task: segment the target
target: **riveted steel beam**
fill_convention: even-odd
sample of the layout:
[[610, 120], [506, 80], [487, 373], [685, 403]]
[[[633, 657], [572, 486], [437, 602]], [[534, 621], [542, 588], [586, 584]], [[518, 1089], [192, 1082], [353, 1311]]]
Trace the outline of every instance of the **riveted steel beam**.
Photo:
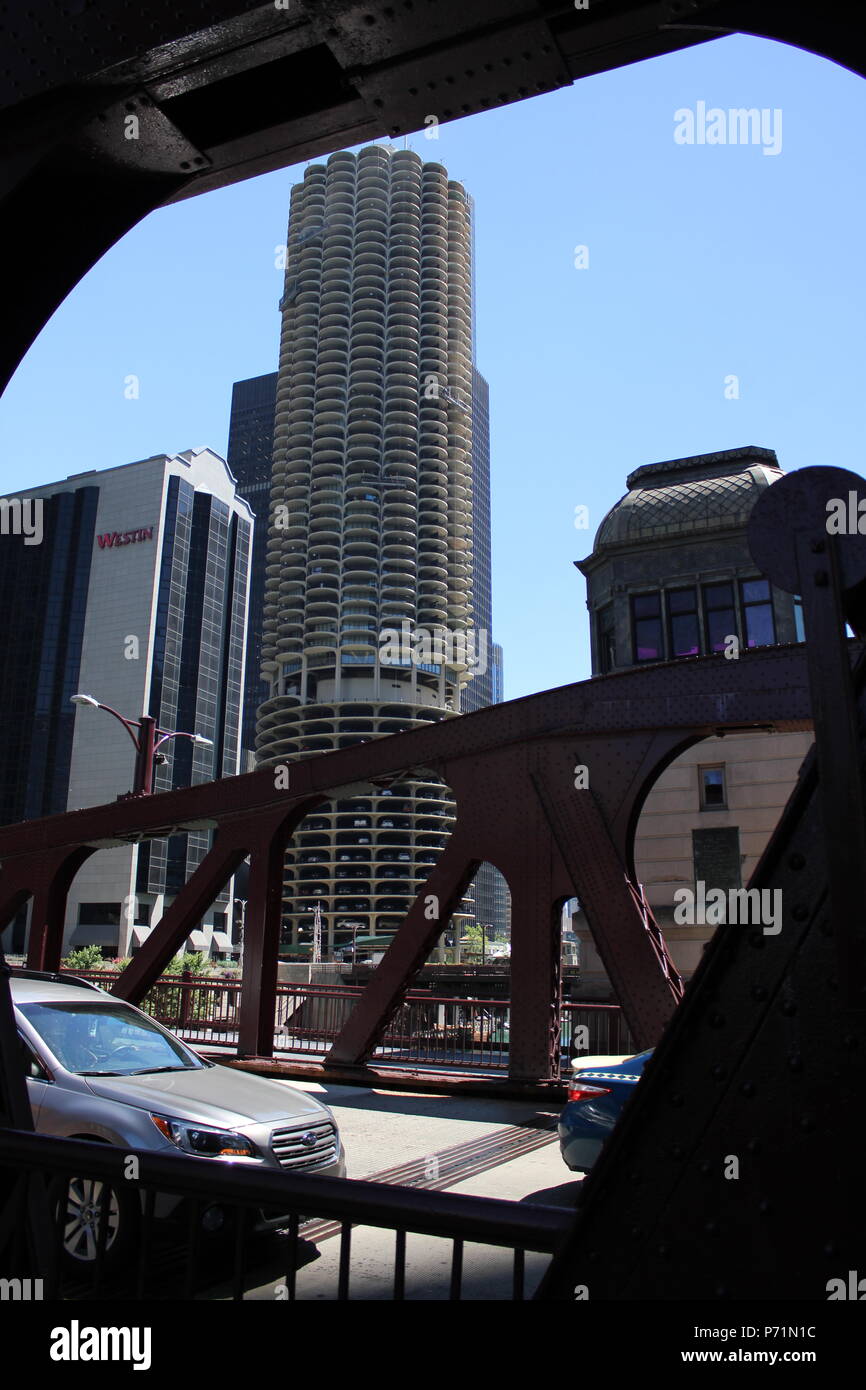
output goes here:
[[[278, 860], [294, 828], [320, 801], [424, 767], [441, 776], [456, 797], [459, 840], [444, 862], [449, 872], [432, 875], [385, 955], [333, 1055], [358, 1065], [370, 1054], [479, 863], [489, 861], [503, 872], [512, 895], [513, 1010], [509, 1066], [515, 1080], [547, 1080], [558, 1071], [559, 985], [559, 906], [571, 894], [586, 897], [592, 931], [621, 996], [627, 1020], [640, 1038], [656, 1039], [672, 1009], [671, 983], [628, 889], [632, 838], [641, 806], [653, 779], [681, 747], [727, 727], [809, 728], [804, 649], [794, 646], [758, 649], [731, 663], [718, 656], [682, 661], [584, 682], [355, 747], [290, 763], [290, 787], [281, 790], [272, 768], [238, 777], [0, 829], [0, 902], [17, 903], [30, 880], [50, 887], [67, 855], [165, 835], [169, 829], [217, 828], [216, 844], [117, 983], [121, 997], [140, 999], [246, 855], [253, 852], [255, 891], [247, 916], [247, 953], [241, 1022], [241, 1050], [271, 1052], [281, 879]], [[433, 894], [440, 899], [440, 924], [423, 916], [423, 900]], [[588, 769], [592, 796], [575, 786], [576, 763]], [[596, 849], [593, 863], [586, 859], [587, 842]], [[52, 961], [61, 940], [55, 924]]]

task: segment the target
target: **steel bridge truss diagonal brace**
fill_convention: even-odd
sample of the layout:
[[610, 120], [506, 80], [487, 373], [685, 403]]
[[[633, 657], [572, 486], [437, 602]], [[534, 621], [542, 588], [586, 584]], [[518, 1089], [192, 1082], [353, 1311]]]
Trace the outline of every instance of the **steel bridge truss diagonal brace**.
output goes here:
[[554, 786], [549, 774], [534, 772], [531, 777], [555, 841], [572, 880], [615, 995], [640, 1050], [655, 1045], [677, 1006], [677, 997], [665, 975], [619, 857], [592, 791], [587, 787], [563, 797]]
[[[780, 931], [766, 936], [760, 927], [721, 925], [707, 946], [681, 1005], [625, 1111], [584, 1184], [578, 1223], [549, 1270], [535, 1298], [573, 1301], [575, 1285], [585, 1284], [593, 1300], [756, 1299], [826, 1299], [826, 1278], [862, 1266], [866, 1203], [862, 1179], [863, 1145], [850, 1121], [866, 1086], [866, 1014], [853, 1015], [839, 982], [820, 813], [816, 750], [812, 748], [777, 827], [748, 885], [778, 895], [784, 911]], [[826, 1180], [810, 1182], [808, 1220], [803, 1220], [803, 1176], [824, 1173]], [[726, 1162], [740, 1155], [738, 1181], [727, 1181]], [[706, 1245], [713, 1258], [695, 1262], [695, 1252]]]
[[230, 830], [219, 830], [212, 848], [155, 926], [149, 936], [114, 985], [111, 992], [129, 1002], [138, 1003], [156, 981], [182, 944], [199, 923], [203, 915], [246, 856], [245, 842]]
[[[112, 993], [131, 1002], [138, 1002], [154, 983], [232, 875], [247, 856], [251, 855], [251, 887], [257, 880], [260, 858], [279, 857], [281, 875], [283, 853], [294, 828], [312, 807], [308, 798], [303, 803], [231, 820], [218, 830], [213, 846], [113, 987]], [[277, 938], [279, 925], [279, 899], [275, 910], [273, 904], [253, 895], [252, 890], [245, 921], [245, 934], [248, 942], [257, 942], [260, 929], [259, 914], [277, 911]], [[245, 961], [244, 1004], [249, 1009], [257, 999], [263, 958], [253, 949], [249, 962]], [[276, 978], [276, 948], [273, 944], [273, 973]]]
[[397, 934], [327, 1056], [327, 1064], [363, 1065], [380, 1042], [412, 983], [441, 935], [450, 916], [457, 909], [481, 862], [472, 856], [471, 836], [457, 825], [439, 861], [418, 894]]
[[[855, 503], [865, 481], [856, 473], [837, 467], [812, 466], [785, 476], [763, 494], [751, 512], [747, 532], [753, 558], [772, 583], [801, 598], [806, 637], [806, 652], [819, 774], [818, 796], [840, 982], [850, 1008], [856, 1012], [866, 1004], [866, 807], [859, 771], [863, 763], [862, 730], [851, 675], [852, 646], [846, 635], [846, 620], [859, 638], [866, 630], [866, 537], [857, 523], [831, 526], [830, 512], [837, 516], [841, 498]], [[856, 685], [862, 680], [861, 655], [855, 651]]]
[[862, 1010], [866, 1001], [866, 817], [861, 780], [856, 774], [863, 758], [848, 644], [842, 620], [842, 579], [837, 537], [818, 538], [799, 532], [795, 535], [804, 614], [808, 636], [807, 652], [819, 774], [818, 795], [840, 981], [851, 1010]]
[[59, 969], [62, 954], [64, 927], [68, 894], [77, 871], [96, 850], [88, 846], [82, 846], [51, 866], [47, 871], [34, 895], [31, 918], [28, 964], [31, 968], [54, 970]]
[[244, 942], [238, 1056], [256, 1056], [269, 1057], [273, 1055], [279, 944], [282, 908], [284, 865], [286, 846], [296, 826], [312, 807], [307, 802], [301, 810], [295, 810], [290, 816], [261, 818], [258, 824], [258, 836], [252, 853], [247, 906], [244, 924]]
[[5, 868], [0, 875], [0, 939], [2, 939], [2, 933], [11, 922], [20, 909], [33, 894], [30, 871], [31, 861], [23, 860], [16, 862], [14, 868]]
[[[666, 729], [654, 734], [623, 734], [615, 740], [595, 738], [588, 742], [587, 749], [592, 755], [592, 788], [610, 834], [611, 840], [627, 874], [637, 883], [634, 859], [634, 843], [641, 813], [647, 797], [660, 776], [673, 761], [700, 740], [689, 730]], [[615, 788], [609, 773], [610, 763], [616, 755], [631, 766], [627, 779], [622, 778], [620, 788]]]
[[69, 889], [79, 868], [96, 850], [91, 846], [78, 846], [72, 849], [67, 848], [48, 854], [31, 854], [9, 860], [0, 877], [0, 932], [10, 922], [29, 897], [33, 898], [27, 964], [30, 969], [57, 970], [61, 959], [66, 906]]
[[[554, 905], [553, 876], [549, 868], [537, 863], [532, 874], [516, 879], [513, 873], [507, 880], [511, 894], [511, 996], [508, 1071], [510, 1080], [533, 1083], [554, 1080], [559, 1074], [561, 1007], [561, 945], [560, 912]], [[530, 823], [527, 829], [537, 844], [539, 838], [536, 826]]]

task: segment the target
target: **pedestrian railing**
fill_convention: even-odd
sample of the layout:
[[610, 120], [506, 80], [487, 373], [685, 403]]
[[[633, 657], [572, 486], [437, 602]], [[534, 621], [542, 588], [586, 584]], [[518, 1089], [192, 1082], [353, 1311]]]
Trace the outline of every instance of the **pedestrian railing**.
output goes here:
[[[374, 1054], [376, 1065], [436, 1070], [505, 1074], [509, 1063], [510, 1001], [458, 998], [411, 993], [399, 1009]], [[241, 980], [173, 976], [160, 979], [148, 992], [140, 1007], [185, 1039], [197, 1045], [236, 1047], [238, 1039], [241, 991]], [[322, 1060], [340, 1033], [364, 987], [281, 983], [277, 987], [273, 1049], [279, 1055]], [[586, 1054], [629, 1055], [637, 1049], [619, 1005], [578, 1001], [562, 1003], [560, 1019], [560, 1059], [562, 1071], [567, 1071], [571, 1060]], [[109, 988], [117, 972], [94, 971], [75, 973]]]
[[[0, 1187], [8, 1196], [0, 1229], [0, 1265], [8, 1277], [42, 1279], [41, 1296], [47, 1299], [256, 1298], [276, 1300], [377, 1298], [522, 1299], [534, 1293], [552, 1257], [569, 1236], [575, 1217], [571, 1210], [340, 1178], [286, 1173], [252, 1165], [128, 1150], [0, 1128]], [[69, 1272], [61, 1257], [69, 1186], [86, 1181], [95, 1209], [95, 1254], [88, 1266]], [[126, 1205], [132, 1192], [141, 1210], [129, 1264], [110, 1269], [109, 1232], [121, 1198]], [[252, 1231], [261, 1213], [286, 1220], [279, 1236], [256, 1237]], [[375, 1293], [370, 1286], [370, 1258], [363, 1241], [378, 1232]], [[429, 1240], [419, 1245], [417, 1236], [445, 1241], [445, 1274], [439, 1246], [432, 1255]], [[156, 1219], [169, 1206], [172, 1220]], [[220, 1236], [210, 1235], [219, 1217]]]

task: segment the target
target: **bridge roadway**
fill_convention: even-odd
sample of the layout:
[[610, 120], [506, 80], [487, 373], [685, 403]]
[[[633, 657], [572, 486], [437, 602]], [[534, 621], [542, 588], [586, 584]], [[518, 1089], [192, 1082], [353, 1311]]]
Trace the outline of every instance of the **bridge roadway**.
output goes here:
[[[289, 1083], [318, 1095], [332, 1108], [346, 1148], [349, 1177], [519, 1201], [535, 1201], [556, 1205], [574, 1205], [582, 1177], [567, 1170], [560, 1155], [555, 1126], [560, 1103], [463, 1097], [374, 1090], [362, 1087], [296, 1081]], [[353, 1231], [350, 1298], [375, 1300], [392, 1297], [394, 1233], [358, 1227]], [[451, 1243], [433, 1237], [407, 1236], [406, 1296], [410, 1299], [448, 1299]], [[319, 1253], [298, 1271], [296, 1295], [300, 1300], [328, 1300], [336, 1297], [339, 1249], [336, 1224], [316, 1220], [300, 1231]], [[510, 1252], [467, 1246], [464, 1257], [464, 1299], [508, 1299], [513, 1267]], [[246, 1297], [253, 1300], [279, 1300], [284, 1274], [279, 1262], [279, 1237], [263, 1243], [263, 1261], [251, 1270]], [[526, 1258], [526, 1289], [530, 1294], [545, 1269], [548, 1257], [529, 1253]], [[204, 1296], [217, 1299], [230, 1297], [229, 1285], [215, 1285]]]

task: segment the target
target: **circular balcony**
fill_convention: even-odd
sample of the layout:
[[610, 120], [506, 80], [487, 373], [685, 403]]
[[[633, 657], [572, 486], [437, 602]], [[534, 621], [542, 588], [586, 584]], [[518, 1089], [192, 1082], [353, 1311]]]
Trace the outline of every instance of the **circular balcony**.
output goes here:
[[373, 557], [354, 556], [347, 557], [344, 563], [344, 584], [349, 585], [353, 583], [359, 585], [365, 581], [370, 582], [375, 578], [378, 567], [377, 559]]
[[339, 531], [341, 522], [340, 489], [336, 487], [324, 490], [315, 497], [312, 502], [309, 526], [308, 530], [330, 530]]
[[395, 601], [401, 598], [410, 606], [414, 602], [415, 590], [411, 577], [403, 580], [397, 577], [391, 577], [388, 581], [383, 580], [381, 586], [383, 610], [389, 605], [393, 605]]
[[381, 626], [392, 625], [396, 619], [398, 623], [404, 618], [412, 620], [415, 616], [414, 592], [404, 597], [389, 594], [388, 598], [383, 597], [381, 604]]
[[403, 533], [385, 533], [382, 538], [382, 551], [383, 559], [387, 562], [393, 560], [402, 560], [408, 563], [414, 563], [415, 557], [415, 547]]
[[447, 489], [443, 486], [436, 485], [423, 479], [419, 483], [418, 491], [422, 514], [425, 514], [425, 506], [438, 501], [442, 504], [439, 514], [443, 513], [447, 499]]
[[418, 393], [418, 374], [414, 365], [405, 359], [389, 366], [385, 379], [386, 396], [390, 397], [391, 391], [398, 392], [407, 400], [411, 395], [412, 401], [417, 401]]
[[365, 496], [358, 496], [358, 489], [359, 485], [355, 484], [352, 488], [352, 495], [346, 504], [344, 512], [346, 523], [365, 521], [372, 525], [376, 524], [379, 513], [379, 509], [375, 504], [377, 500], [374, 495], [370, 494], [371, 500], [367, 501]]
[[285, 556], [273, 574], [287, 584], [297, 582], [298, 578], [304, 575], [306, 570], [306, 562], [304, 554], [296, 556]]
[[363, 212], [359, 211], [356, 216], [355, 231], [355, 252], [356, 262], [365, 255], [386, 255], [388, 248], [388, 232], [387, 221], [384, 215], [377, 214], [372, 208]]

